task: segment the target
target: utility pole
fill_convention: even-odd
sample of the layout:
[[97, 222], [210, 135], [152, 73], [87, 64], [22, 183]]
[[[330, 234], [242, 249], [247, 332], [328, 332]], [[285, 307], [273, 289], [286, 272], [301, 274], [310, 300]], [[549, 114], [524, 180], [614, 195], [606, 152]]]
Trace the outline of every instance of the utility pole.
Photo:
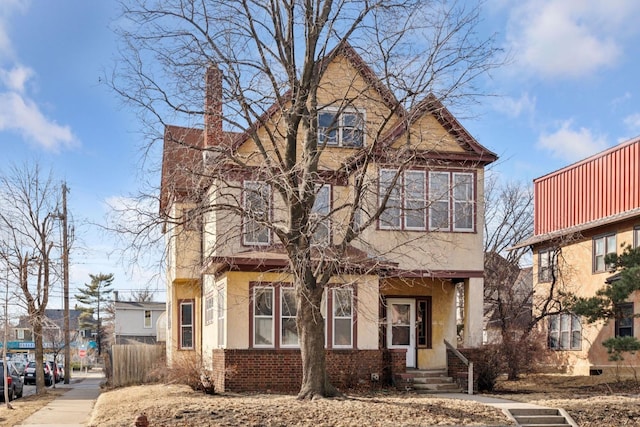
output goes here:
[[64, 290], [63, 294], [64, 300], [64, 338], [65, 348], [64, 352], [65, 360], [64, 384], [69, 384], [72, 371], [71, 368], [70, 330], [69, 307], [69, 257], [68, 234], [67, 196], [68, 189], [65, 181], [62, 186], [62, 209], [63, 231], [62, 235], [63, 241], [63, 286]]

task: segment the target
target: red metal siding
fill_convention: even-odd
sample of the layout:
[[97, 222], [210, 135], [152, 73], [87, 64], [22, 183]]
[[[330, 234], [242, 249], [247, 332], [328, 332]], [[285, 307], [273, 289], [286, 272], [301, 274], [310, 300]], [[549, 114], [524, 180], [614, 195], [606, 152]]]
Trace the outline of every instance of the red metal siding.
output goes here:
[[582, 224], [640, 207], [640, 138], [637, 138], [545, 176], [534, 180], [535, 201], [534, 234], [540, 235]]

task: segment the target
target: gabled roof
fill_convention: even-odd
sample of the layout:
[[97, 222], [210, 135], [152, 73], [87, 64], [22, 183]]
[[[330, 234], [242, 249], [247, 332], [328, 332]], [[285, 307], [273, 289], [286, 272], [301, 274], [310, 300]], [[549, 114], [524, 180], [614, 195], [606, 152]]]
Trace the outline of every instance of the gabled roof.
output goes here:
[[166, 308], [166, 303], [162, 302], [153, 302], [149, 301], [147, 302], [125, 301], [117, 301], [113, 303], [116, 310], [126, 310], [130, 309], [139, 310], [149, 310], [164, 311]]
[[[370, 87], [378, 93], [383, 103], [399, 117], [381, 139], [382, 145], [390, 145], [407, 132], [416, 121], [427, 115], [432, 115], [465, 151], [462, 152], [448, 152], [444, 153], [431, 151], [421, 155], [429, 159], [471, 162], [485, 165], [497, 160], [497, 155], [478, 143], [449, 111], [433, 94], [429, 94], [409, 112], [399, 103], [391, 90], [379, 79], [371, 68], [348, 42], [343, 42], [331, 51], [323, 60], [323, 67], [327, 67], [338, 55], [344, 57]], [[160, 213], [167, 216], [167, 209], [174, 200], [178, 201], [195, 200], [199, 191], [204, 189], [206, 182], [195, 178], [200, 176], [199, 171], [203, 164], [202, 154], [204, 142], [204, 134], [202, 129], [188, 128], [168, 125], [165, 129], [160, 199]], [[284, 94], [242, 133], [223, 132], [223, 138], [227, 139], [230, 150], [234, 151], [251, 138], [259, 128], [269, 121], [287, 102], [291, 101], [292, 93], [290, 89]], [[358, 162], [361, 155], [357, 154], [345, 163], [345, 170], [351, 170], [350, 166]]]

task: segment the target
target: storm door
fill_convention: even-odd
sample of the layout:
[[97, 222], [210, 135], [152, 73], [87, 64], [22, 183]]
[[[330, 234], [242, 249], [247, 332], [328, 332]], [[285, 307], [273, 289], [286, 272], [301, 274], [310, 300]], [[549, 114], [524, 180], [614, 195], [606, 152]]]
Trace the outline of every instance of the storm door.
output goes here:
[[406, 367], [416, 367], [415, 320], [415, 300], [411, 299], [394, 299], [387, 299], [387, 347], [390, 349], [406, 349]]

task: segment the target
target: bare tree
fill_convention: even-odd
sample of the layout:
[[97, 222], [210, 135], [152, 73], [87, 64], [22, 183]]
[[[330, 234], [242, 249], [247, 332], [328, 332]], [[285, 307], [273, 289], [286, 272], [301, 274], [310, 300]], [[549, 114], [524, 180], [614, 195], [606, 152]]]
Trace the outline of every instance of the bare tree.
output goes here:
[[566, 279], [571, 273], [570, 268], [562, 259], [562, 247], [576, 236], [570, 235], [560, 236], [548, 242], [549, 250], [544, 252], [546, 259], [539, 263], [538, 274], [539, 289], [534, 290], [531, 263], [531, 238], [533, 234], [533, 189], [519, 182], [497, 180], [499, 176], [495, 175], [489, 179], [485, 188], [486, 221], [485, 226], [485, 315], [489, 328], [494, 327], [500, 331], [499, 346], [506, 365], [509, 380], [515, 380], [524, 371], [529, 369], [544, 356], [547, 341], [539, 339], [538, 332], [540, 322], [552, 315], [564, 312], [568, 308], [569, 292], [565, 285]]
[[[413, 134], [407, 131], [424, 111], [438, 117], [449, 114], [443, 104], [461, 109], [475, 101], [479, 93], [476, 81], [501, 62], [492, 39], [478, 39], [479, 8], [463, 2], [398, 0], [291, 2], [286, 1], [136, 0], [122, 2], [125, 19], [120, 29], [124, 45], [122, 60], [110, 83], [125, 100], [138, 107], [150, 139], [144, 154], [153, 153], [153, 142], [164, 138], [179, 147], [187, 147], [182, 169], [173, 176], [171, 193], [196, 202], [194, 211], [175, 216], [166, 209], [166, 201], [160, 200], [162, 218], [154, 212], [136, 211], [131, 247], [140, 250], [156, 224], [169, 228], [185, 225], [194, 217], [222, 213], [241, 220], [245, 232], [273, 234], [283, 249], [295, 287], [297, 329], [299, 333], [303, 370], [300, 398], [332, 395], [335, 391], [326, 377], [321, 301], [324, 288], [333, 277], [351, 269], [371, 268], [377, 259], [355, 258], [353, 246], [367, 247], [362, 236], [371, 225], [388, 219], [398, 190], [398, 183], [407, 166], [418, 162], [435, 164], [439, 161], [409, 143], [438, 136]], [[328, 149], [340, 124], [335, 121], [341, 112], [352, 112], [352, 120], [365, 120], [357, 111], [365, 102], [381, 102], [386, 106], [376, 117], [367, 116], [366, 145], [357, 132], [349, 136], [357, 149], [345, 159], [333, 158]], [[330, 65], [338, 57], [363, 59], [358, 65], [366, 85], [353, 81], [338, 82], [325, 78]], [[330, 177], [349, 181], [350, 194], [328, 210], [317, 209], [323, 182]], [[169, 120], [191, 126], [204, 116], [204, 142], [194, 140], [169, 125]], [[377, 197], [378, 181], [373, 162], [393, 163], [395, 171], [384, 178], [385, 191]], [[219, 230], [218, 245], [224, 245], [238, 229]], [[245, 175], [265, 184], [247, 188], [236, 177]], [[397, 143], [396, 135], [406, 135], [406, 144]], [[203, 103], [202, 93], [217, 95]], [[458, 122], [451, 132], [462, 132]], [[247, 142], [252, 150], [238, 149]], [[332, 110], [333, 118], [321, 114]], [[272, 192], [277, 203], [269, 203]]]
[[25, 167], [13, 166], [7, 174], [0, 176], [0, 246], [0, 254], [7, 263], [10, 279], [15, 280], [20, 291], [21, 300], [25, 307], [33, 331], [35, 344], [36, 378], [36, 389], [38, 393], [44, 390], [43, 343], [43, 327], [44, 315], [49, 299], [49, 293], [53, 282], [60, 277], [55, 263], [60, 257], [60, 247], [55, 244], [59, 237], [58, 218], [61, 196], [60, 189], [54, 182], [51, 172], [47, 175], [43, 173], [38, 165]]

